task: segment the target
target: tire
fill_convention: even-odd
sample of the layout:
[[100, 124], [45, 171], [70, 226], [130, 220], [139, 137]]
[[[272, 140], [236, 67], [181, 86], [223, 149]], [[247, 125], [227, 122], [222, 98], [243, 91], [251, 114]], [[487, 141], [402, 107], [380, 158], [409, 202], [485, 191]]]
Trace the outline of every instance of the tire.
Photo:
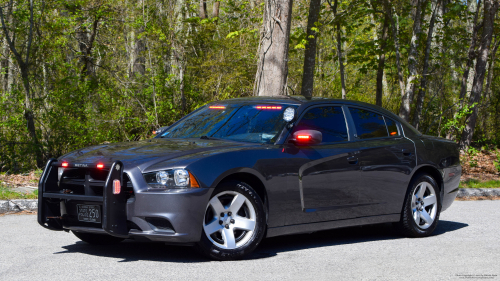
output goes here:
[[240, 259], [252, 252], [259, 244], [263, 238], [266, 230], [266, 216], [262, 201], [258, 195], [248, 184], [238, 181], [229, 181], [223, 183], [216, 188], [209, 202], [208, 202], [202, 224], [203, 232], [200, 240], [197, 244], [198, 250], [207, 257], [218, 260], [233, 260]]
[[95, 245], [111, 245], [116, 244], [124, 240], [124, 238], [121, 238], [108, 235], [104, 234], [100, 234], [88, 233], [72, 231], [73, 234], [81, 240], [87, 243]]
[[404, 235], [408, 237], [426, 237], [431, 235], [437, 226], [441, 210], [441, 199], [440, 190], [434, 178], [427, 174], [417, 174], [411, 182], [406, 196], [401, 215], [401, 220], [396, 225], [399, 231]]

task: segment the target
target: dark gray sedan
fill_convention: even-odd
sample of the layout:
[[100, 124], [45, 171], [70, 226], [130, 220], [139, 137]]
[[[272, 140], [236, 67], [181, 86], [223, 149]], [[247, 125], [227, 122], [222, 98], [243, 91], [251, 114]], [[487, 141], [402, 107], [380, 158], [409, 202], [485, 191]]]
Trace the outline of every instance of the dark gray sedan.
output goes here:
[[394, 222], [404, 235], [412, 237], [430, 236], [437, 225], [440, 213], [451, 205], [457, 194], [461, 171], [457, 144], [444, 139], [423, 135], [391, 112], [370, 104], [353, 101], [285, 96], [244, 98], [215, 102], [202, 107], [181, 119], [152, 139], [87, 147], [48, 161], [39, 183], [38, 223], [47, 229], [72, 232], [83, 241], [94, 244], [118, 243], [126, 238], [197, 246], [201, 252], [214, 259], [226, 260], [241, 258], [254, 250], [264, 237], [269, 237], [359, 225]]

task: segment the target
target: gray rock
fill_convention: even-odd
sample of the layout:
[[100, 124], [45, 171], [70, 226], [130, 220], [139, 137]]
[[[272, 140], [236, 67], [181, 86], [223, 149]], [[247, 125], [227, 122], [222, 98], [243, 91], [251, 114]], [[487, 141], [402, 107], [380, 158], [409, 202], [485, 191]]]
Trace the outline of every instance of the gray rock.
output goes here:
[[32, 211], [36, 211], [38, 208], [38, 200], [36, 199], [22, 199], [18, 200], [1, 200], [0, 203], [0, 214], [10, 212]]
[[457, 197], [460, 198], [483, 197], [489, 197], [500, 196], [500, 188], [477, 188], [479, 189], [471, 188], [460, 188]]
[[25, 210], [29, 211], [33, 211], [37, 209], [38, 205], [38, 200], [36, 199], [31, 199], [29, 200], [12, 200], [11, 202], [17, 206], [21, 211], [25, 211]]
[[9, 201], [5, 200], [0, 200], [0, 214], [5, 213], [9, 211]]

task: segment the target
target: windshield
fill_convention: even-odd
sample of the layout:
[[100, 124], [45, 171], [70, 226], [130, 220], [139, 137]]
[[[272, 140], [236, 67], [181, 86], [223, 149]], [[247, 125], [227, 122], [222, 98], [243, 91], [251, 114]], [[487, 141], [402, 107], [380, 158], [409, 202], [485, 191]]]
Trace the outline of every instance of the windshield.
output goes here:
[[205, 137], [257, 143], [274, 143], [282, 130], [286, 123], [283, 119], [283, 111], [291, 105], [271, 104], [262, 104], [254, 105], [218, 105], [206, 106], [192, 113], [185, 118], [169, 128], [160, 136], [163, 138], [196, 138]]

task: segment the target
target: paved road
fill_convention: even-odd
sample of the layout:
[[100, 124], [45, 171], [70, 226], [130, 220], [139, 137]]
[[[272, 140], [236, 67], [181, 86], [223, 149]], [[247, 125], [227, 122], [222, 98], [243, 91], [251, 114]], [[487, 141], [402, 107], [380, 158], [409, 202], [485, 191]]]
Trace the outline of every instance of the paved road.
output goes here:
[[493, 275], [492, 280], [500, 280], [500, 224], [499, 215], [500, 201], [457, 201], [444, 213], [433, 237], [418, 239], [401, 238], [389, 224], [328, 231], [311, 234], [297, 235], [267, 239], [248, 260], [229, 262], [210, 261], [202, 257], [192, 248], [149, 243], [126, 242], [113, 246], [97, 247], [81, 242], [71, 234], [46, 230], [38, 226], [34, 215], [11, 215], [0, 217], [0, 280], [140, 280], [144, 279], [185, 280], [334, 280], [458, 280], [462, 279], [477, 280], [486, 275]]

